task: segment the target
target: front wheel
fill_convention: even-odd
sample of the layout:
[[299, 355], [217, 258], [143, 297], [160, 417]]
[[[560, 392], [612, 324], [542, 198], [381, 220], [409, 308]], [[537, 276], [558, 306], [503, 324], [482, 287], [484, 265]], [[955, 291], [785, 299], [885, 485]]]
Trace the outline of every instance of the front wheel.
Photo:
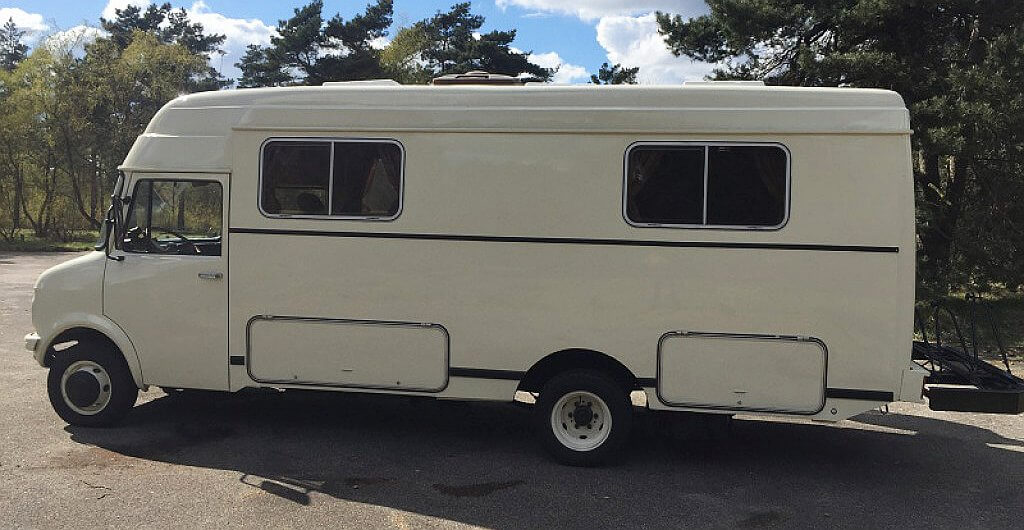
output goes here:
[[119, 352], [103, 344], [81, 342], [57, 355], [51, 365], [47, 380], [49, 399], [56, 413], [66, 422], [72, 425], [96, 427], [113, 425], [121, 420], [135, 404], [139, 392], [127, 365]]
[[537, 405], [537, 425], [545, 448], [560, 463], [576, 466], [592, 466], [606, 463], [614, 457], [628, 438], [632, 425], [632, 405], [627, 391], [609, 377], [599, 372], [588, 370], [574, 370], [555, 376], [542, 389]]

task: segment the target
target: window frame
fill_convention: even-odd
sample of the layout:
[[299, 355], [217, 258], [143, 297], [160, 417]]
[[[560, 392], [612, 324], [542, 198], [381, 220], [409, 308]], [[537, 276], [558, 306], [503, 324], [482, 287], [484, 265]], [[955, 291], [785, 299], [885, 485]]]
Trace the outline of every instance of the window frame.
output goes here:
[[[131, 178], [130, 189], [130, 195], [125, 195], [128, 199], [127, 207], [124, 212], [123, 222], [124, 226], [122, 230], [118, 230], [114, 237], [115, 249], [128, 254], [162, 256], [179, 256], [209, 258], [223, 258], [226, 239], [227, 213], [227, 205], [225, 201], [224, 185], [219, 179], [156, 177], [144, 175]], [[217, 185], [220, 194], [221, 208], [221, 224], [220, 229], [221, 253], [216, 255], [208, 254], [172, 254], [145, 252], [124, 248], [124, 233], [128, 229], [127, 224], [136, 207], [137, 192], [139, 185], [144, 182], [187, 182], [191, 183], [198, 182]], [[147, 224], [152, 228], [152, 186], [151, 184], [147, 212]]]
[[[393, 221], [399, 218], [404, 210], [405, 172], [406, 151], [404, 145], [398, 140], [393, 138], [335, 137], [310, 136], [312, 137], [268, 137], [261, 143], [259, 151], [259, 165], [257, 191], [257, 207], [263, 217], [275, 219], [347, 220], [373, 221], [386, 222]], [[399, 173], [398, 208], [392, 216], [364, 215], [330, 215], [333, 200], [335, 143], [387, 143], [397, 146], [400, 152]], [[327, 193], [328, 197], [327, 208], [327, 214], [280, 214], [268, 213], [263, 209], [262, 198], [264, 175], [264, 152], [267, 145], [272, 142], [303, 142], [308, 143], [321, 142], [330, 144], [330, 158]]]
[[[787, 146], [779, 142], [744, 142], [722, 141], [637, 141], [627, 147], [624, 155], [623, 166], [621, 213], [623, 220], [630, 226], [640, 228], [672, 228], [741, 231], [778, 231], [785, 227], [790, 221], [792, 185], [791, 177], [792, 155]], [[708, 161], [710, 148], [719, 146], [734, 147], [778, 147], [786, 156], [785, 175], [784, 213], [781, 223], [774, 225], [735, 225], [658, 223], [638, 222], [629, 218], [628, 207], [629, 166], [631, 153], [637, 148], [648, 147], [704, 147], [704, 169], [703, 218], [707, 219], [708, 184], [709, 166]]]

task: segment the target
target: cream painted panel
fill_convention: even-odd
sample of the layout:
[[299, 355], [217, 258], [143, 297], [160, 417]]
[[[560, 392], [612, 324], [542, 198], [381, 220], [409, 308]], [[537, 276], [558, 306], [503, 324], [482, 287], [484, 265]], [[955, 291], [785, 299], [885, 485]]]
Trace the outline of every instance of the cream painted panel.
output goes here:
[[264, 382], [378, 388], [412, 391], [440, 391], [447, 385], [448, 355], [448, 337], [443, 327], [431, 324], [267, 317], [253, 319], [249, 325], [247, 366], [253, 379]]
[[826, 351], [819, 342], [772, 337], [732, 336], [713, 334], [677, 334], [664, 335], [659, 348], [658, 392], [662, 401], [678, 406], [740, 410], [772, 411], [813, 414], [824, 406]]
[[[802, 243], [838, 245], [913, 246], [913, 238], [897, 229], [905, 220], [901, 212], [913, 187], [906, 164], [908, 138], [892, 136], [839, 136], [605, 135], [403, 133], [344, 133], [339, 138], [392, 138], [402, 143], [406, 152], [403, 214], [394, 222], [267, 219], [255, 208], [258, 195], [259, 145], [274, 134], [245, 132], [237, 134], [233, 196], [243, 200], [233, 213], [235, 227], [306, 230], [407, 231], [422, 233], [545, 237], [640, 239], [662, 241], [696, 241]], [[629, 226], [622, 218], [623, 164], [627, 147], [638, 141], [722, 141], [783, 143], [792, 155], [791, 216], [785, 228], [775, 231], [643, 228]], [[311, 136], [334, 136], [322, 132]]]
[[[671, 241], [898, 246], [899, 253], [835, 251], [691, 248], [412, 239], [235, 233], [232, 241], [231, 355], [244, 355], [246, 321], [255, 315], [341, 315], [349, 318], [443, 323], [452, 336], [451, 366], [524, 371], [546, 354], [566, 348], [591, 348], [618, 358], [639, 377], [654, 377], [656, 364], [655, 338], [672, 329], [713, 330], [735, 333], [788, 333], [820, 337], [830, 348], [830, 386], [897, 391], [912, 337], [914, 236], [908, 137], [856, 135], [835, 136], [615, 135], [400, 133], [344, 133], [337, 137], [394, 138], [406, 147], [404, 209], [396, 221], [268, 219], [257, 212], [259, 146], [267, 137], [296, 135], [245, 131], [233, 137], [232, 227], [313, 232], [504, 236]], [[623, 154], [632, 142], [657, 140], [779, 142], [790, 148], [793, 159], [791, 220], [782, 230], [774, 231], [638, 228], [627, 225], [621, 216]], [[244, 367], [232, 367], [232, 389], [250, 384]], [[451, 388], [441, 396], [474, 397]], [[309, 136], [334, 136], [317, 130]]]
[[[103, 282], [103, 314], [117, 324], [129, 338], [138, 355], [144, 384], [199, 389], [224, 390], [228, 388], [228, 280], [228, 260], [230, 237], [224, 233], [221, 256], [143, 254], [112, 250], [111, 255], [124, 259], [107, 261]], [[188, 180], [206, 180], [219, 182], [224, 192], [225, 227], [228, 208], [228, 175], [161, 173], [135, 173], [125, 187], [126, 195], [131, 193], [139, 179]], [[209, 274], [221, 274], [214, 278], [203, 278]]]
[[[232, 233], [231, 355], [244, 355], [246, 321], [256, 315], [342, 315], [356, 319], [443, 323], [451, 336], [451, 366], [525, 371], [546, 354], [568, 348], [590, 348], [616, 357], [640, 377], [655, 377], [657, 337], [672, 329], [719, 330], [735, 333], [787, 333], [820, 337], [831, 349], [829, 383], [838, 387], [896, 391], [909, 353], [910, 335], [902, 317], [906, 307], [897, 291], [897, 254], [771, 250], [668, 248], [528, 243], [386, 239], [300, 235]], [[892, 368], [894, 358], [902, 362], [898, 369]]]

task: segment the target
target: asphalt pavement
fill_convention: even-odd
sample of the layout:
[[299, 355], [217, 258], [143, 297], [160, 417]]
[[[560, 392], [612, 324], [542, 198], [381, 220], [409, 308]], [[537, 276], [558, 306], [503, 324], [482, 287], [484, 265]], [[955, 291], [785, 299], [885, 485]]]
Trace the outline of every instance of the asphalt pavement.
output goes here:
[[739, 416], [726, 434], [690, 427], [692, 419], [642, 413], [623, 463], [598, 469], [566, 468], [553, 463], [542, 453], [530, 433], [530, 410], [512, 405], [444, 402], [428, 399], [297, 392], [247, 395], [212, 394], [177, 400], [154, 388], [143, 395], [123, 426], [110, 429], [68, 427], [54, 414], [46, 398], [45, 373], [23, 347], [22, 338], [30, 329], [31, 288], [38, 273], [74, 254], [0, 254], [0, 527], [78, 527], [155, 525], [159, 527], [435, 527], [554, 528], [633, 527], [664, 528], [877, 527], [1024, 528], [1024, 417], [929, 411], [924, 405], [900, 404], [835, 424]]

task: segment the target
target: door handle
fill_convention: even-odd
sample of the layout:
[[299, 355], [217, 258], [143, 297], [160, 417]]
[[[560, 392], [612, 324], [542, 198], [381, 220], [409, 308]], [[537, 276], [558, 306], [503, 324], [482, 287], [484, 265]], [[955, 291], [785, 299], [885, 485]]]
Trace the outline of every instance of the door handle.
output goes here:
[[214, 280], [218, 280], [223, 278], [223, 273], [219, 272], [199, 272], [198, 277], [202, 279]]

